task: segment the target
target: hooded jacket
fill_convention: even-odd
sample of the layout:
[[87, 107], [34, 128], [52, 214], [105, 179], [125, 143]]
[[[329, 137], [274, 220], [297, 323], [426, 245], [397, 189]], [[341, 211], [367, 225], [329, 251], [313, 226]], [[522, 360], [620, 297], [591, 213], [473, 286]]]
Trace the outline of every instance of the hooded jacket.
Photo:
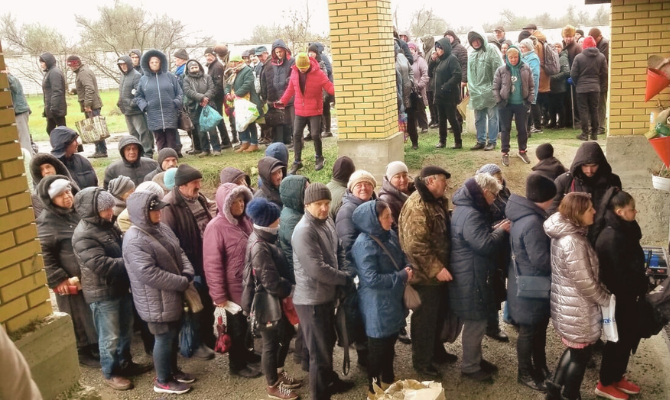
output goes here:
[[399, 46], [395, 46], [395, 59], [396, 81], [398, 100], [398, 112], [404, 112], [414, 106], [411, 101], [411, 95], [413, 87], [414, 76], [413, 74], [412, 65], [402, 52]]
[[287, 147], [284, 143], [276, 142], [271, 144], [267, 147], [265, 152], [265, 156], [272, 157], [282, 162], [287, 165], [288, 165], [289, 156], [289, 152]]
[[[120, 160], [115, 161], [106, 168], [103, 186], [107, 190], [110, 181], [115, 178], [122, 175], [130, 178], [136, 186], [143, 182], [147, 174], [156, 169], [160, 165], [152, 159], [144, 157], [144, 149], [140, 141], [136, 137], [129, 135], [122, 137], [118, 144], [119, 152], [121, 156]], [[134, 143], [138, 148], [138, 157], [136, 161], [131, 163], [125, 159], [124, 148]]]
[[[135, 54], [141, 61], [142, 53], [139, 49], [131, 49], [128, 56], [130, 57], [131, 54]], [[140, 60], [140, 64], [136, 66], [133, 65], [133, 69], [139, 73], [141, 75], [143, 75], [143, 71], [142, 69], [141, 62]], [[132, 63], [132, 58], [131, 61]]]
[[279, 160], [272, 157], [265, 157], [258, 161], [258, 170], [259, 176], [262, 180], [263, 184], [260, 188], [254, 195], [254, 197], [261, 197], [276, 204], [280, 207], [283, 207], [283, 205], [279, 191], [279, 187], [272, 186], [271, 179], [272, 170], [279, 166], [282, 166], [283, 176], [286, 176], [286, 165]]
[[220, 176], [220, 181], [221, 185], [228, 183], [236, 183], [240, 177], [244, 176], [247, 186], [251, 186], [251, 180], [249, 176], [242, 171], [236, 168], [232, 167], [226, 167], [221, 171]]
[[[366, 202], [353, 195], [351, 191], [347, 189], [343, 198], [342, 205], [339, 210], [335, 221], [336, 231], [338, 236], [345, 251], [346, 256], [349, 262], [353, 262], [351, 254], [351, 251], [353, 244], [360, 233], [354, 224], [353, 218], [353, 214], [356, 208], [365, 203]], [[373, 190], [371, 199], [376, 199], [377, 197]]]
[[67, 86], [64, 75], [57, 65], [56, 59], [49, 51], [41, 54], [40, 59], [46, 63], [47, 69], [42, 83], [44, 102], [44, 115], [48, 118], [52, 118], [63, 117], [67, 115], [67, 104], [66, 100]]
[[63, 163], [69, 171], [72, 178], [76, 183], [80, 190], [87, 187], [98, 186], [98, 178], [89, 160], [86, 158], [76, 153], [67, 159], [65, 156], [65, 149], [78, 135], [75, 131], [64, 126], [55, 128], [51, 133], [50, 140], [52, 145], [52, 149], [51, 153]]
[[[508, 65], [503, 65], [496, 70], [493, 85], [493, 93], [497, 104], [503, 102], [503, 106], [506, 106], [510, 96], [513, 87], [512, 80], [512, 73]], [[518, 67], [521, 78], [522, 97], [526, 105], [535, 102], [535, 85], [531, 70], [529, 66], [521, 60], [519, 56], [519, 63]]]
[[417, 177], [414, 181], [416, 192], [409, 196], [400, 213], [399, 220], [399, 237], [402, 248], [414, 269], [413, 285], [441, 285], [435, 276], [444, 268], [450, 269], [451, 239], [451, 226], [449, 210], [449, 200], [444, 196], [437, 198], [430, 192], [421, 178]]
[[80, 103], [81, 113], [85, 112], [85, 108], [89, 107], [94, 110], [102, 107], [102, 101], [99, 94], [96, 77], [87, 65], [81, 64], [79, 68], [75, 71], [76, 77], [75, 82], [77, 91], [78, 101]]
[[574, 60], [571, 69], [571, 77], [576, 87], [576, 93], [602, 92], [607, 91], [608, 79], [608, 70], [607, 61], [604, 55], [595, 47], [584, 49]]
[[545, 70], [545, 61], [546, 57], [545, 52], [545, 45], [547, 42], [546, 36], [540, 31], [536, 30], [533, 34], [537, 40], [538, 43], [535, 50], [539, 58], [540, 62], [540, 76], [538, 90], [539, 93], [545, 93], [550, 92], [551, 88], [550, 83], [550, 75], [547, 74]]
[[30, 108], [26, 100], [21, 83], [18, 78], [11, 74], [12, 73], [7, 73], [7, 76], [12, 99], [15, 116], [27, 112], [31, 112]]
[[[427, 35], [422, 38], [423, 50], [428, 67], [430, 67], [430, 64], [434, 62], [432, 59], [432, 55], [435, 50], [434, 48], [435, 40], [432, 35]], [[431, 76], [429, 72], [429, 81], [426, 87], [426, 92], [433, 92], [434, 82], [433, 84], [434, 79], [432, 75]]]
[[[605, 193], [609, 188], [614, 187], [622, 188], [622, 184], [618, 175], [614, 174], [599, 144], [595, 142], [588, 142], [582, 144], [576, 153], [569, 171], [556, 178], [555, 182], [557, 190], [557, 194], [549, 211], [550, 214], [558, 210], [558, 207], [565, 194], [572, 192], [585, 192], [591, 194], [593, 206], [597, 210], [604, 209], [607, 204], [602, 204]], [[581, 166], [585, 164], [598, 164], [598, 169], [593, 177], [588, 177], [583, 174]]]
[[[278, 39], [273, 42], [271, 52], [271, 58], [265, 66], [263, 70], [264, 77], [261, 81], [261, 97], [269, 103], [277, 102], [283, 95], [288, 85], [294, 60], [291, 56], [290, 51], [283, 40]], [[284, 60], [279, 60], [275, 53], [275, 48], [282, 48], [286, 50], [286, 54]], [[291, 102], [283, 104], [291, 105]]]
[[[398, 333], [405, 325], [405, 308], [403, 302], [403, 295], [408, 276], [404, 268], [408, 264], [400, 246], [399, 240], [396, 233], [392, 230], [387, 231], [382, 228], [376, 212], [376, 201], [372, 200], [363, 204], [354, 211], [353, 220], [357, 230], [361, 232], [354, 243], [352, 249], [353, 258], [359, 279], [358, 298], [367, 336], [375, 338], [386, 338]], [[391, 255], [392, 260], [386, 252], [372, 237], [377, 238]]]
[[454, 195], [453, 200], [455, 207], [451, 222], [451, 261], [450, 270], [453, 280], [448, 283], [451, 309], [455, 314], [464, 319], [471, 320], [486, 320], [491, 311], [495, 310], [494, 285], [494, 276], [496, 268], [496, 259], [507, 237], [504, 230], [500, 229], [493, 230], [490, 209], [481, 189], [471, 177]]
[[[153, 131], [172, 129], [177, 129], [178, 114], [183, 104], [183, 93], [177, 77], [168, 71], [168, 62], [166, 56], [158, 50], [150, 50], [145, 52], [141, 59], [141, 64], [144, 74], [141, 78], [138, 87], [136, 95], [136, 102], [140, 110], [147, 114], [147, 124], [149, 129]], [[149, 69], [149, 60], [153, 57], [157, 57], [160, 61], [160, 71], [155, 73]]]
[[586, 237], [587, 229], [583, 227], [578, 227], [566, 219], [559, 213], [554, 213], [544, 223], [544, 230], [551, 239], [551, 255], [552, 279], [550, 301], [551, 316], [554, 327], [559, 335], [570, 342], [590, 344], [596, 342], [601, 336], [601, 327], [602, 315], [600, 307], [609, 305], [610, 297], [599, 278], [599, 264], [597, 255]]
[[103, 189], [99, 188], [87, 188], [75, 197], [75, 208], [81, 219], [74, 231], [72, 238], [75, 253], [81, 269], [81, 282], [84, 297], [89, 304], [95, 302], [113, 300], [127, 294], [129, 289], [129, 281], [122, 254], [122, 233], [114, 223], [101, 218], [97, 206], [98, 198]]
[[565, 93], [567, 90], [567, 80], [570, 76], [570, 69], [567, 50], [563, 49], [559, 55], [559, 63], [560, 69], [559, 73], [555, 74], [550, 77], [550, 91], [553, 93]]
[[56, 169], [56, 174], [66, 176], [71, 182], [73, 196], [79, 191], [78, 184], [73, 179], [70, 174], [70, 172], [62, 162], [51, 154], [45, 153], [38, 153], [32, 157], [30, 164], [30, 173], [32, 178], [33, 186], [35, 190], [31, 190], [31, 198], [33, 210], [35, 215], [35, 219], [37, 219], [43, 210], [43, 205], [36, 190], [40, 182], [43, 178], [41, 173], [40, 166], [47, 163], [52, 165]]
[[460, 91], [460, 84], [462, 80], [462, 74], [461, 67], [457, 58], [452, 53], [451, 45], [448, 38], [445, 37], [437, 41], [444, 51], [443, 55], [429, 66], [429, 72], [434, 78], [434, 85], [433, 89], [434, 95], [434, 104], [444, 104], [455, 105], [459, 104], [461, 100]]
[[252, 198], [251, 192], [248, 188], [230, 183], [225, 183], [218, 187], [216, 195], [216, 201], [218, 208], [218, 213], [207, 226], [203, 235], [203, 267], [210, 296], [215, 304], [221, 304], [231, 300], [240, 306], [242, 301], [245, 254], [249, 237], [253, 230], [253, 225], [249, 217], [245, 214], [239, 217], [233, 216], [230, 209], [233, 202], [237, 197], [242, 196], [246, 205]]
[[214, 89], [214, 92], [212, 100], [218, 104], [222, 104], [224, 99], [224, 76], [225, 68], [223, 64], [217, 59], [215, 61], [207, 65], [207, 74], [211, 77]]
[[263, 117], [264, 113], [263, 109], [263, 105], [255, 88], [253, 70], [248, 66], [244, 66], [237, 74], [233, 83], [227, 83], [225, 90], [226, 95], [234, 92], [236, 97], [244, 97], [248, 95], [251, 102], [255, 104], [259, 113], [259, 118]]
[[205, 74], [204, 68], [202, 66], [197, 60], [191, 59], [184, 64], [188, 67], [189, 63], [194, 62], [198, 65], [199, 69], [195, 74], [188, 70], [184, 73], [183, 84], [184, 102], [190, 116], [193, 121], [199, 121], [199, 119], [202, 108], [199, 103], [206, 97], [211, 100], [214, 100], [215, 92], [214, 84], [210, 75]]
[[382, 184], [382, 188], [379, 193], [379, 199], [385, 201], [389, 206], [393, 219], [393, 230], [398, 234], [398, 222], [401, 210], [403, 206], [409, 197], [416, 189], [413, 182], [408, 182], [408, 188], [409, 194], [405, 194], [394, 187], [385, 175]]
[[162, 167], [162, 163], [168, 158], [172, 157], [178, 160], [178, 156], [177, 152], [173, 149], [168, 147], [165, 147], [158, 152], [157, 163], [157, 168], [150, 172], [144, 177], [144, 181], [151, 181], [158, 174], [164, 171]]
[[561, 175], [568, 171], [564, 166], [557, 158], [553, 157], [548, 158], [540, 161], [534, 166], [530, 169], [554, 181]]
[[123, 72], [119, 66], [122, 73], [119, 83], [119, 97], [117, 104], [122, 113], [126, 116], [138, 115], [142, 113], [136, 103], [135, 99], [135, 95], [142, 75], [136, 70], [133, 67], [132, 59], [128, 56], [123, 56], [118, 59], [124, 62], [127, 68], [127, 72]]
[[529, 66], [532, 73], [533, 82], [534, 90], [534, 97], [536, 103], [539, 89], [540, 76], [541, 70], [541, 66], [540, 59], [534, 50], [534, 49], [522, 55], [521, 60], [522, 58], [523, 63]]
[[425, 59], [421, 55], [417, 53], [417, 56], [412, 66], [413, 73], [416, 89], [422, 97], [424, 107], [428, 106], [427, 88], [430, 81], [428, 70], [428, 65]]
[[335, 221], [338, 211], [342, 204], [342, 200], [347, 189], [348, 181], [351, 175], [355, 170], [355, 166], [353, 162], [349, 157], [344, 156], [338, 158], [333, 165], [333, 173], [330, 181], [327, 186], [331, 193], [331, 200], [329, 212], [329, 216]]
[[[461, 44], [460, 38], [456, 35], [454, 31], [448, 30], [444, 35], [450, 35], [454, 37], [454, 41], [451, 45], [451, 53], [458, 59], [461, 69], [462, 74], [461, 78], [461, 82], [466, 83], [468, 82], [467, 74], [468, 66], [468, 52], [466, 48]], [[448, 43], [449, 39], [445, 37]]]
[[[512, 224], [510, 232], [510, 240], [516, 263], [521, 276], [542, 276], [551, 277], [551, 263], [550, 240], [544, 231], [543, 224], [547, 217], [547, 213], [527, 198], [512, 194], [506, 206], [506, 213]], [[549, 299], [522, 298], [517, 296], [518, 284], [514, 261], [509, 263], [507, 294], [507, 299], [510, 315], [515, 322], [525, 325], [533, 325], [549, 319], [550, 315]]]
[[162, 223], [154, 224], [149, 217], [149, 205], [152, 200], [158, 200], [158, 195], [145, 191], [139, 191], [132, 194], [127, 201], [130, 219], [135, 228], [131, 227], [124, 235], [122, 251], [131, 286], [135, 306], [139, 315], [144, 322], [159, 323], [179, 321], [183, 312], [183, 295], [194, 275], [193, 267], [181, 248], [179, 240], [168, 226]]
[[478, 50], [474, 50], [469, 54], [467, 70], [468, 88], [470, 96], [470, 104], [474, 110], [480, 110], [495, 106], [495, 99], [493, 93], [493, 82], [495, 73], [498, 68], [503, 65], [501, 53], [496, 46], [487, 42], [484, 34], [473, 31], [468, 33], [468, 41], [471, 46], [475, 39], [479, 39], [482, 44]]
[[333, 81], [333, 70], [331, 62], [329, 58], [323, 53], [325, 49], [324, 45], [322, 43], [318, 42], [313, 42], [315, 43], [310, 43], [310, 48], [313, 44], [314, 45], [316, 46], [318, 51], [317, 53], [320, 57], [321, 61], [325, 64], [326, 70], [326, 74], [328, 78], [332, 83]]
[[320, 70], [318, 62], [313, 58], [309, 57], [310, 67], [305, 76], [304, 91], [300, 88], [300, 72], [295, 64], [291, 68], [291, 73], [288, 85], [280, 100], [281, 103], [286, 104], [295, 96], [294, 102], [295, 108], [295, 115], [305, 117], [318, 116], [323, 113], [323, 99], [322, 90], [324, 90], [330, 95], [334, 95], [334, 88], [333, 84], [324, 73]]
[[280, 195], [283, 205], [284, 205], [280, 215], [279, 238], [279, 244], [289, 265], [292, 272], [293, 270], [293, 250], [291, 242], [291, 238], [295, 227], [302, 217], [304, 213], [304, 196], [306, 187], [309, 181], [306, 177], [299, 175], [292, 175], [285, 178], [280, 185], [279, 190]]

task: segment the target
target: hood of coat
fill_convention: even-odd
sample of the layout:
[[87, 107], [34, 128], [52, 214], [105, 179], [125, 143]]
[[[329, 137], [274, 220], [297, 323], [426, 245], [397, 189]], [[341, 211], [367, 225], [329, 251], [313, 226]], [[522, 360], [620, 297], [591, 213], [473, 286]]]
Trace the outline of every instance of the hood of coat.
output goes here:
[[45, 52], [41, 54], [39, 58], [43, 61], [44, 61], [47, 66], [47, 70], [51, 69], [52, 68], [57, 65], [56, 59], [52, 54], [48, 52]]
[[[445, 32], [445, 36], [448, 35], [452, 36], [454, 39], [452, 46], [454, 46], [461, 43], [460, 39], [453, 30], [448, 30]], [[448, 41], [448, 38], [447, 39]]]
[[309, 181], [307, 177], [300, 175], [292, 175], [285, 178], [280, 184], [279, 191], [282, 202], [284, 206], [292, 209], [300, 213], [304, 213], [304, 198], [305, 190]]
[[242, 171], [236, 168], [232, 167], [226, 167], [221, 171], [220, 176], [220, 184], [231, 183], [236, 183], [240, 177], [244, 176], [248, 186], [252, 185], [251, 184], [251, 180], [249, 176]]
[[389, 231], [383, 229], [376, 211], [376, 200], [372, 200], [362, 204], [356, 208], [352, 215], [352, 220], [355, 227], [359, 231], [378, 238], [385, 238], [385, 236], [389, 235]]
[[469, 32], [468, 33], [467, 37], [469, 45], [472, 46], [472, 44], [475, 39], [479, 39], [480, 40], [482, 44], [480, 48], [478, 49], [472, 49], [475, 51], [487, 50], [488, 40], [486, 35], [483, 31], [479, 30], [473, 30]]
[[[281, 166], [283, 171], [283, 175], [286, 176], [286, 164], [279, 160], [273, 157], [265, 157], [258, 161], [258, 167], [259, 175], [262, 180], [264, 185], [272, 186], [271, 181], [271, 177], [272, 171], [279, 166]], [[279, 188], [274, 188], [277, 190]]]
[[126, 204], [130, 220], [132, 224], [146, 231], [158, 231], [160, 223], [156, 224], [151, 221], [149, 214], [149, 206], [152, 200], [160, 201], [160, 198], [154, 193], [147, 191], [136, 191], [127, 198]]
[[601, 54], [600, 49], [599, 51], [597, 47], [590, 47], [592, 48], [583, 49], [581, 54], [583, 54], [587, 57], [595, 58], [596, 57], [600, 54]]
[[100, 226], [112, 226], [112, 222], [103, 219], [99, 216], [99, 212], [97, 204], [98, 198], [103, 189], [98, 187], [89, 187], [82, 190], [75, 196], [74, 205], [76, 211], [81, 219], [93, 224]]
[[335, 162], [333, 166], [333, 171], [332, 178], [337, 181], [342, 182], [346, 184], [351, 176], [355, 170], [355, 166], [353, 161], [350, 157], [346, 156], [340, 156]]
[[[570, 171], [573, 176], [577, 176], [583, 179], [596, 179], [602, 176], [608, 176], [612, 173], [612, 169], [605, 156], [599, 144], [595, 142], [585, 142], [579, 148], [576, 153], [571, 166]], [[591, 178], [587, 178], [581, 171], [581, 166], [587, 164], [598, 164], [598, 169], [595, 175]]]
[[128, 56], [130, 56], [130, 54], [134, 54], [138, 56], [141, 60], [142, 54], [141, 50], [137, 49], [131, 49]]
[[[247, 204], [252, 200], [253, 195], [250, 189], [244, 186], [233, 184], [235, 183], [223, 183], [217, 190], [215, 198], [219, 215], [225, 217], [227, 221], [233, 225], [239, 225], [238, 217], [233, 216], [230, 209], [233, 202], [238, 196], [243, 196], [245, 204], [245, 210]], [[248, 218], [244, 213], [242, 218]]]
[[415, 190], [414, 183], [410, 181], [408, 184], [408, 188], [409, 194], [404, 193], [395, 188], [385, 175], [382, 182], [382, 190], [379, 194], [386, 193], [395, 197], [402, 200], [403, 202], [407, 200], [410, 194]]
[[[47, 209], [55, 214], [60, 215], [66, 215], [75, 212], [74, 206], [70, 209], [65, 209], [57, 206], [53, 204], [50, 197], [48, 193], [48, 188], [55, 180], [60, 179], [64, 179], [68, 180], [68, 177], [63, 175], [52, 175], [44, 178], [40, 182], [37, 187], [37, 194], [43, 205], [45, 209]], [[73, 186], [73, 195], [75, 194]]]
[[[117, 61], [117, 65], [121, 71], [124, 75], [127, 75], [132, 72], [134, 67], [130, 56], [120, 56]], [[127, 67], [127, 69], [124, 73], [119, 64], [119, 61], [123, 61]]]
[[604, 216], [605, 226], [611, 226], [615, 231], [623, 233], [627, 239], [637, 242], [642, 238], [642, 234], [641, 229], [637, 221], [626, 221], [616, 215], [612, 210], [608, 209]]
[[527, 216], [536, 214], [545, 220], [547, 216], [546, 212], [539, 207], [534, 203], [526, 198], [515, 194], [512, 194], [509, 198], [506, 205], [505, 212], [506, 217], [513, 222], [517, 221]]
[[50, 142], [52, 147], [51, 154], [57, 158], [64, 157], [66, 148], [71, 144], [73, 140], [79, 136], [77, 132], [65, 126], [59, 126], [52, 131], [50, 135]]
[[320, 42], [313, 42], [309, 44], [311, 45], [309, 46], [314, 45], [317, 47], [318, 53], [319, 55], [322, 54], [325, 48], [325, 46]]
[[422, 38], [423, 48], [424, 54], [428, 55], [434, 48], [435, 40], [433, 36], [431, 35], [427, 35]]
[[439, 39], [436, 43], [440, 45], [444, 51], [444, 53], [441, 58], [441, 59], [445, 59], [451, 55], [452, 51], [452, 46], [448, 38], [444, 37], [446, 38]]
[[140, 64], [145, 75], [153, 74], [149, 66], [149, 60], [153, 57], [158, 57], [161, 63], [160, 69], [161, 67], [160, 73], [168, 73], [168, 62], [167, 58], [164, 53], [155, 49], [151, 49], [153, 50], [149, 50], [142, 55], [141, 58]]
[[37, 153], [32, 159], [30, 165], [30, 171], [33, 181], [34, 186], [37, 187], [37, 186], [43, 178], [41, 173], [40, 166], [44, 164], [51, 164], [55, 169], [57, 175], [62, 175], [67, 177], [72, 182], [72, 178], [70, 173], [66, 166], [57, 158], [51, 154], [45, 153]]
[[453, 203], [456, 207], [461, 206], [468, 206], [473, 208], [486, 215], [490, 215], [490, 207], [485, 198], [483, 191], [473, 178], [468, 178], [462, 187], [457, 190], [452, 199]]
[[284, 164], [288, 165], [289, 153], [288, 149], [284, 143], [276, 142], [268, 146], [265, 152], [265, 156], [272, 157], [283, 162]]
[[544, 229], [546, 234], [552, 239], [559, 239], [565, 236], [574, 234], [586, 236], [588, 229], [585, 227], [581, 227], [574, 224], [560, 214], [560, 212], [556, 212], [549, 217], [544, 223]]
[[[196, 78], [202, 77], [205, 73], [205, 70], [200, 62], [195, 59], [190, 59], [186, 62], [185, 66], [186, 72], [188, 76]], [[199, 66], [199, 71], [195, 73], [191, 73], [189, 66], [190, 63], [195, 63]]]
[[[136, 144], [138, 148], [139, 155], [137, 160], [135, 163], [139, 162], [140, 158], [144, 156], [144, 150], [142, 145], [140, 141], [133, 136], [129, 135], [126, 135], [119, 140], [118, 148], [120, 153], [121, 157], [126, 164], [130, 164], [125, 158], [123, 149], [127, 146], [131, 144]], [[159, 167], [161, 164], [159, 162]]]
[[289, 60], [291, 57], [291, 52], [282, 39], [278, 39], [273, 42], [271, 50], [271, 58], [273, 63], [276, 64], [280, 64], [284, 62], [279, 62], [279, 60], [275, 53], [275, 49], [278, 48], [283, 48], [286, 52], [286, 54], [284, 60]]

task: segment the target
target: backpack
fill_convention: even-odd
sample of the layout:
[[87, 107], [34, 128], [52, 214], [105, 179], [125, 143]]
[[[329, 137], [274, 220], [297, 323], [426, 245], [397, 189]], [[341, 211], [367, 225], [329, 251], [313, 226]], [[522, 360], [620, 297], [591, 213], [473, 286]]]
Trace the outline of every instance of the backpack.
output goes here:
[[559, 55], [551, 45], [547, 43], [544, 43], [544, 59], [545, 57], [544, 64], [545, 72], [551, 76], [560, 73], [560, 66]]

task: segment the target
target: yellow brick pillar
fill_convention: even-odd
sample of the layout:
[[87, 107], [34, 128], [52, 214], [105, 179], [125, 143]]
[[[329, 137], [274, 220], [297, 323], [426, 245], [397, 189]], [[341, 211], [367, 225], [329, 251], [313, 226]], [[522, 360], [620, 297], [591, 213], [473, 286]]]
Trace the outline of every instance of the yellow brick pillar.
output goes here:
[[404, 159], [404, 146], [402, 133], [398, 132], [397, 102], [391, 6], [390, 1], [328, 0], [338, 128], [338, 154], [352, 157], [358, 169], [366, 169], [378, 178], [382, 177], [389, 162]]

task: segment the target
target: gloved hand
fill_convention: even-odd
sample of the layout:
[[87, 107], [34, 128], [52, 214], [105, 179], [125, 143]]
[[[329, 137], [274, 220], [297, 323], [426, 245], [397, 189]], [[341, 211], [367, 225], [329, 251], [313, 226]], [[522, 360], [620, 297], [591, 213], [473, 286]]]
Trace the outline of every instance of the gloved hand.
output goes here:
[[567, 80], [567, 83], [570, 85], [574, 85], [574, 83], [571, 77], [570, 76]]

